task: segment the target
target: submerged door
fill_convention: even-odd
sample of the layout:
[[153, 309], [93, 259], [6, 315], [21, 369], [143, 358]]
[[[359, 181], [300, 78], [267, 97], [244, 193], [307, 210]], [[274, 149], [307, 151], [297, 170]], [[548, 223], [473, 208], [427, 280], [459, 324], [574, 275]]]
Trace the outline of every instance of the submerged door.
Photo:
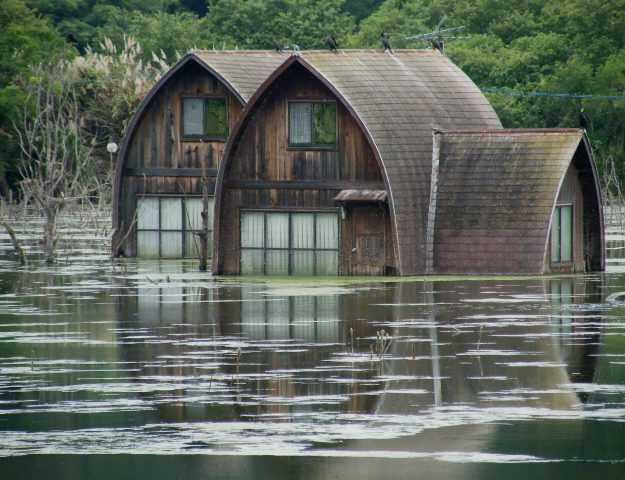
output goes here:
[[295, 212], [242, 211], [240, 219], [240, 274], [246, 275], [338, 275], [339, 225], [338, 212], [303, 211]]
[[351, 242], [350, 275], [384, 275], [386, 260], [385, 231], [386, 211], [377, 206], [359, 206], [350, 208], [351, 230]]

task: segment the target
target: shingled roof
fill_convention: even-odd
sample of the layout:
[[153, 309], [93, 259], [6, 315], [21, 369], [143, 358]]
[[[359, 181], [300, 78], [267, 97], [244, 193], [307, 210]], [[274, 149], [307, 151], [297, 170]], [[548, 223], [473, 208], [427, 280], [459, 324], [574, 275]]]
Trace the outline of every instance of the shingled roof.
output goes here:
[[[311, 51], [295, 53], [279, 67], [250, 100], [242, 120], [249, 116], [255, 102], [260, 99], [276, 78], [296, 62], [305, 67], [332, 91], [352, 114], [368, 139], [384, 176], [395, 232], [400, 271], [402, 275], [421, 273], [425, 270], [425, 241], [430, 184], [433, 126], [448, 129], [471, 128], [501, 128], [501, 123], [489, 102], [471, 80], [445, 56], [434, 50], [396, 50], [394, 55], [377, 50], [343, 50], [338, 54], [327, 51]], [[236, 142], [236, 133], [232, 133], [227, 152]], [[220, 174], [222, 178], [227, 166], [225, 161]]]
[[242, 103], [246, 103], [261, 85], [279, 65], [287, 59], [289, 55], [271, 51], [251, 51], [247, 50], [231, 51], [199, 50], [193, 50], [178, 63], [182, 62], [187, 57], [195, 60], [229, 87], [234, 94], [240, 99]]
[[441, 131], [438, 175], [433, 203], [431, 207], [434, 230], [432, 235], [433, 273], [544, 273], [545, 258], [551, 217], [563, 179], [578, 149], [588, 149], [580, 154], [578, 169], [589, 169], [593, 172], [586, 176], [596, 181], [590, 158], [591, 154], [583, 130], [575, 129], [540, 130], [503, 129], [487, 131]]

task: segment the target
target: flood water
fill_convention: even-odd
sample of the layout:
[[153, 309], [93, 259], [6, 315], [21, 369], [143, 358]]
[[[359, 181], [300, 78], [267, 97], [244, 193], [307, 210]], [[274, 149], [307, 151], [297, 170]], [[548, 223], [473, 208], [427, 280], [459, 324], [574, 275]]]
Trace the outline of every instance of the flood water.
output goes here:
[[198, 272], [194, 261], [129, 261], [111, 265], [106, 256], [106, 239], [77, 228], [61, 245], [58, 265], [18, 267], [6, 238], [0, 236], [0, 478], [126, 479], [151, 478], [255, 479], [504, 478], [625, 478], [625, 307], [625, 275], [616, 260], [605, 274], [561, 277], [505, 278], [352, 279], [340, 278], [216, 278]]

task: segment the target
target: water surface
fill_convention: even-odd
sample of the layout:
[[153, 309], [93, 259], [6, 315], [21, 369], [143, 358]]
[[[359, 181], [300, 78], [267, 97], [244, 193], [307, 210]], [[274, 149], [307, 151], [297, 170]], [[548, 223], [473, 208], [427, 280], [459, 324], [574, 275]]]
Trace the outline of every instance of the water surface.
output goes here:
[[194, 261], [128, 261], [111, 265], [106, 256], [106, 240], [92, 233], [78, 237], [69, 228], [55, 267], [17, 267], [6, 238], [0, 237], [0, 468], [3, 478], [303, 478], [307, 479], [440, 478], [587, 478], [591, 475], [625, 478], [625, 324], [619, 292], [625, 292], [625, 276], [615, 268], [606, 274], [541, 278], [353, 280], [342, 278], [307, 279], [217, 278], [198, 273]]

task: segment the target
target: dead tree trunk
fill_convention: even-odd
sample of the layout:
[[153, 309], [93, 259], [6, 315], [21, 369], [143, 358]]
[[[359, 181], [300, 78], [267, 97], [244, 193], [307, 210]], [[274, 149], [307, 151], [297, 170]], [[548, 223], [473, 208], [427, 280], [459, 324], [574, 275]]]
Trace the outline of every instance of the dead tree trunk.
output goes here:
[[14, 230], [11, 225], [4, 221], [0, 221], [0, 225], [4, 227], [8, 234], [10, 238], [15, 253], [19, 260], [21, 265], [24, 266], [27, 264], [27, 259], [23, 249], [21, 247]]

